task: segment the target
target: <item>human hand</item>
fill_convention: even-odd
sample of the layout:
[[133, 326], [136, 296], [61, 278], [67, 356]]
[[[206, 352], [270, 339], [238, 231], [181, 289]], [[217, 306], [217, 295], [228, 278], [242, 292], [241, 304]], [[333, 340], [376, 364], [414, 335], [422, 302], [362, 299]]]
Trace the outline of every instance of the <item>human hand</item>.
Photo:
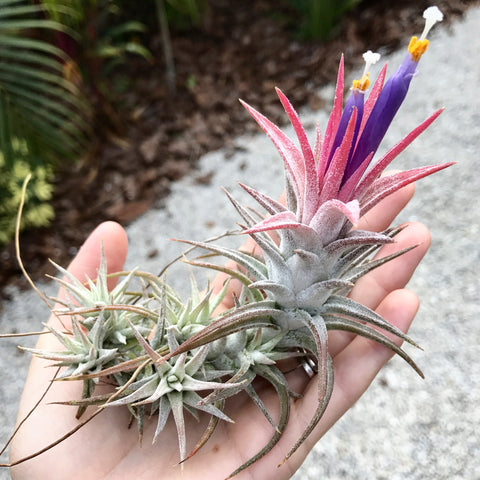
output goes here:
[[[177, 437], [174, 423], [170, 420], [154, 445], [150, 445], [156, 422], [145, 422], [143, 446], [139, 444], [137, 428], [128, 428], [130, 416], [126, 408], [107, 408], [73, 435], [45, 453], [11, 469], [13, 479], [133, 479], [223, 479], [262, 448], [272, 435], [272, 427], [246, 395], [240, 394], [227, 401], [226, 412], [236, 423], [220, 422], [213, 436], [198, 454], [179, 467]], [[271, 452], [235, 478], [288, 479], [295, 472], [317, 441], [359, 398], [392, 354], [390, 350], [362, 337], [338, 331], [329, 333], [329, 350], [333, 360], [335, 379], [334, 390], [326, 412], [313, 432], [299, 449], [281, 468], [277, 467], [304, 429], [317, 405], [317, 378], [310, 379], [301, 368], [286, 374], [292, 390], [303, 393], [303, 398], [292, 401], [289, 423], [281, 439]], [[355, 300], [375, 310], [387, 320], [406, 332], [418, 309], [418, 298], [412, 293], [403, 289], [429, 246], [429, 233], [421, 224], [411, 224], [396, 237], [396, 243], [383, 247], [378, 254], [382, 256], [418, 243], [417, 248], [375, 270], [358, 281], [351, 295]], [[71, 407], [47, 403], [76, 399], [81, 396], [81, 382], [54, 382], [44, 399], [18, 433], [11, 446], [11, 462], [15, 461], [53, 442], [78, 425]], [[100, 261], [100, 246], [103, 241], [109, 272], [121, 270], [127, 253], [126, 234], [119, 225], [107, 221], [93, 232], [69, 267], [70, 272], [82, 280], [87, 276], [94, 278]], [[413, 186], [408, 186], [383, 201], [363, 219], [360, 228], [379, 231], [387, 227], [413, 195]], [[52, 369], [45, 368], [45, 362], [33, 357], [19, 409], [19, 419], [23, 418], [33, 406], [51, 381]], [[274, 417], [278, 413], [278, 400], [274, 391], [260, 384], [257, 390]], [[188, 417], [186, 429], [193, 446], [206, 428], [207, 417], [198, 422]], [[57, 349], [56, 340], [50, 335], [42, 335], [36, 348]], [[98, 385], [96, 394], [110, 388]], [[59, 321], [52, 316], [49, 321], [56, 325]], [[91, 406], [84, 417], [96, 410]]]

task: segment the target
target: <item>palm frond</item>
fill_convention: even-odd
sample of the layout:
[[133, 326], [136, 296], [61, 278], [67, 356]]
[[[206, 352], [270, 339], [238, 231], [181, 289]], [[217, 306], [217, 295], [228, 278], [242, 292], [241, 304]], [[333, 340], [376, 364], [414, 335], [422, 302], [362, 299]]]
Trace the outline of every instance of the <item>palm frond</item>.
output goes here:
[[0, 12], [0, 150], [3, 154], [6, 169], [11, 168], [17, 157], [15, 144], [19, 142], [26, 146], [27, 155], [21, 155], [31, 164], [52, 164], [64, 159], [75, 159], [85, 150], [90, 133], [88, 120], [90, 109], [89, 103], [77, 85], [66, 77], [66, 66], [70, 61], [62, 50], [40, 38], [45, 38], [45, 32], [74, 34], [68, 26], [48, 18], [42, 5], [30, 4], [24, 0], [8, 0], [1, 3]]

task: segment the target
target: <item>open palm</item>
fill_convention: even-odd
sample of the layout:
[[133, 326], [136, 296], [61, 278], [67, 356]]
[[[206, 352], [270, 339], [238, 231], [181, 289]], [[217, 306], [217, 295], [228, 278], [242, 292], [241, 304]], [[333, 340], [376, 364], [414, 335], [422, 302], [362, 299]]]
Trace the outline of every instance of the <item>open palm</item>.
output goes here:
[[[246, 395], [240, 394], [227, 401], [226, 412], [236, 423], [220, 422], [213, 436], [200, 452], [182, 465], [178, 465], [178, 446], [175, 426], [171, 418], [154, 445], [150, 444], [157, 421], [146, 422], [143, 441], [140, 445], [136, 427], [128, 428], [131, 420], [128, 409], [116, 407], [107, 408], [73, 435], [46, 452], [11, 469], [12, 479], [87, 479], [91, 480], [102, 479], [223, 479], [260, 450], [272, 436], [272, 428], [260, 411]], [[273, 479], [289, 479], [301, 464], [312, 447], [323, 435], [359, 398], [392, 354], [390, 350], [362, 337], [357, 337], [345, 332], [329, 332], [329, 349], [334, 365], [335, 385], [331, 400], [322, 419], [305, 443], [281, 468], [276, 468], [307, 425], [317, 405], [317, 379], [309, 377], [301, 368], [286, 374], [292, 389], [303, 394], [303, 398], [292, 400], [289, 423], [280, 441], [271, 452], [242, 473], [236, 478]], [[418, 247], [375, 270], [358, 281], [351, 295], [355, 300], [375, 310], [387, 320], [406, 332], [418, 309], [418, 298], [404, 287], [427, 250], [430, 242], [428, 230], [422, 224], [411, 224], [396, 237], [396, 242], [381, 249], [378, 255], [382, 256], [418, 243]], [[73, 408], [49, 403], [76, 399], [81, 396], [81, 382], [55, 382], [39, 406], [18, 432], [11, 446], [11, 461], [15, 462], [53, 442], [78, 425]], [[82, 280], [87, 276], [94, 278], [100, 261], [100, 247], [103, 242], [110, 272], [122, 270], [127, 252], [127, 240], [124, 230], [116, 223], [108, 222], [99, 226], [89, 237], [70, 266], [69, 271]], [[408, 186], [383, 201], [362, 220], [360, 228], [378, 231], [385, 229], [413, 196], [414, 186]], [[36, 403], [52, 378], [53, 368], [45, 368], [45, 361], [33, 357], [19, 409], [19, 419], [23, 418]], [[207, 416], [198, 422], [191, 417], [186, 418], [190, 449], [199, 440], [208, 422]], [[278, 413], [279, 407], [276, 392], [270, 387], [260, 385], [256, 388], [273, 416]], [[36, 348], [55, 349], [57, 345], [51, 335], [42, 335]], [[91, 406], [82, 419], [96, 410]], [[98, 393], [110, 387], [98, 386]], [[59, 321], [52, 316], [49, 321], [54, 324]]]

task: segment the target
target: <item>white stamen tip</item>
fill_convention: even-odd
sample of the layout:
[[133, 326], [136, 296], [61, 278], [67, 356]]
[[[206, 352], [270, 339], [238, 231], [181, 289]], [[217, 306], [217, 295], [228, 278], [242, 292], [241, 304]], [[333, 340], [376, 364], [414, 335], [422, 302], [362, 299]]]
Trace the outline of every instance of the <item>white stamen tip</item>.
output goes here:
[[437, 6], [433, 6], [426, 9], [423, 14], [423, 18], [429, 21], [439, 22], [443, 20], [443, 14]]
[[378, 62], [381, 56], [379, 53], [375, 53], [370, 50], [363, 54], [363, 58], [365, 62], [365, 67], [364, 69], [363, 76], [367, 75], [371, 66]]
[[379, 53], [375, 53], [370, 50], [363, 54], [363, 58], [367, 65], [373, 65], [378, 62], [381, 56]]
[[426, 9], [423, 14], [423, 18], [426, 20], [424, 30], [421, 36], [420, 40], [424, 40], [430, 30], [435, 24], [435, 23], [439, 22], [443, 20], [443, 14], [437, 6], [433, 6]]

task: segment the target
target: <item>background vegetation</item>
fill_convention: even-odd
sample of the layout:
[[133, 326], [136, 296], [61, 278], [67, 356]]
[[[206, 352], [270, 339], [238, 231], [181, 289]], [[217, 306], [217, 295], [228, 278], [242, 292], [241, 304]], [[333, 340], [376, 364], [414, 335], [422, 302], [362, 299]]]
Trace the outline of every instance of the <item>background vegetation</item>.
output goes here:
[[[148, 0], [144, 2], [133, 2], [125, 0], [0, 0], [0, 245], [12, 237], [21, 186], [26, 175], [32, 172], [34, 180], [29, 184], [28, 199], [23, 220], [23, 227], [48, 225], [55, 213], [49, 203], [52, 195], [55, 170], [69, 162], [80, 162], [88, 153], [92, 138], [102, 124], [115, 131], [120, 130], [113, 106], [115, 92], [129, 89], [130, 81], [119, 69], [132, 56], [140, 57], [146, 62], [151, 61], [150, 45], [152, 36], [160, 36], [165, 62], [166, 83], [172, 92], [175, 88], [175, 60], [170, 38], [171, 31], [199, 28], [209, 13], [209, 0]], [[359, 0], [284, 0], [296, 15], [292, 24], [292, 34], [304, 38], [328, 38], [342, 14], [355, 5]]]

